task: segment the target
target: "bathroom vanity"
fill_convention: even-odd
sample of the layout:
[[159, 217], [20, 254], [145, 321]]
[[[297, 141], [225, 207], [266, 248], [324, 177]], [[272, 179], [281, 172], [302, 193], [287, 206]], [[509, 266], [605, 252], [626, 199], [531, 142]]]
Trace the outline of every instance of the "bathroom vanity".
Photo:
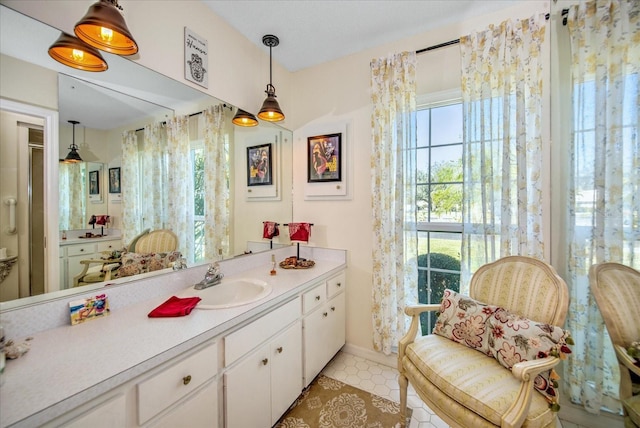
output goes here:
[[[278, 261], [292, 255], [293, 247], [279, 249], [219, 262], [226, 281], [243, 278], [266, 281], [272, 289], [269, 295], [253, 303], [221, 309], [194, 309], [187, 317], [167, 318], [148, 318], [146, 314], [173, 295], [184, 295], [185, 288], [201, 280], [208, 266], [201, 266], [98, 290], [108, 294], [112, 308], [109, 316], [74, 326], [64, 325], [32, 334], [31, 351], [21, 358], [8, 362], [4, 385], [0, 389], [0, 426], [65, 426], [172, 427], [188, 425], [192, 427], [271, 427], [345, 342], [346, 253], [342, 250], [300, 248], [301, 256], [315, 260], [317, 265], [310, 269], [277, 269], [277, 275], [270, 276], [272, 253]], [[8, 324], [8, 337], [14, 337], [15, 326], [36, 310], [32, 306], [29, 313], [2, 313], [2, 322]], [[68, 310], [68, 299], [46, 304], [48, 310]]]

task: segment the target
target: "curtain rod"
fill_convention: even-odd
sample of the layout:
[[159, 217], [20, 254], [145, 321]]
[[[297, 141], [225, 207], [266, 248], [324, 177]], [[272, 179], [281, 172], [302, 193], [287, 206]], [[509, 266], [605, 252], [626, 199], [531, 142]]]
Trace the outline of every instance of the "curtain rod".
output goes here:
[[[418, 54], [424, 53], [433, 50], [452, 45], [459, 44], [461, 39], [456, 39], [446, 42], [442, 43], [425, 48], [416, 51], [415, 53]], [[563, 17], [563, 25], [567, 25], [567, 17], [569, 9], [563, 9], [561, 14]], [[545, 16], [545, 19], [548, 20], [550, 19], [550, 15], [548, 12]]]

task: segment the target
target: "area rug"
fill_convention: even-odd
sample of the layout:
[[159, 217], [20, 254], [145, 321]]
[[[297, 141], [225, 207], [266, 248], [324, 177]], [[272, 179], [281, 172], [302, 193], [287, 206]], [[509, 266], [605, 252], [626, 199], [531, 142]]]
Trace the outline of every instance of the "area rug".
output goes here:
[[[319, 375], [302, 393], [296, 401], [274, 427], [279, 428], [391, 428], [400, 427], [400, 413], [399, 404], [359, 389], [323, 375]], [[407, 409], [407, 426], [409, 426], [411, 415], [411, 409]]]

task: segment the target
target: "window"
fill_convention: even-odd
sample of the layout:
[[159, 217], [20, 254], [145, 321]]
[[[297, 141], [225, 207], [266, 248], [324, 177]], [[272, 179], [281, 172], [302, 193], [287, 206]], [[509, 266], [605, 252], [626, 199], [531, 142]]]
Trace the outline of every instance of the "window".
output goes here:
[[205, 159], [202, 141], [196, 142], [192, 142], [192, 147], [191, 151], [192, 157], [194, 189], [194, 262], [204, 261], [205, 257], [205, 196], [204, 167]]
[[[420, 303], [439, 303], [446, 288], [459, 291], [460, 281], [460, 260], [462, 229], [462, 137], [463, 133], [462, 103], [453, 103], [426, 106], [417, 111], [417, 159], [416, 208], [418, 220], [418, 287]], [[427, 334], [432, 330], [436, 317], [434, 312], [423, 314], [421, 320], [423, 334]]]

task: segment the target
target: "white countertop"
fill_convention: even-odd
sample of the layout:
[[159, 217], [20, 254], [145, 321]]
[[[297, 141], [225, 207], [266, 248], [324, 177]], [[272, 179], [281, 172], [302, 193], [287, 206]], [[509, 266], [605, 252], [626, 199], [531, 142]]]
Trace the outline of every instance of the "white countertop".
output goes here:
[[[204, 342], [253, 319], [317, 283], [319, 279], [328, 278], [346, 267], [346, 259], [340, 260], [318, 260], [311, 270], [285, 270], [277, 267], [277, 276], [269, 276], [271, 264], [267, 263], [224, 278], [229, 281], [236, 277], [247, 277], [264, 280], [272, 286], [272, 293], [260, 301], [233, 308], [212, 310], [194, 309], [187, 317], [167, 318], [148, 318], [147, 314], [171, 295], [156, 297], [111, 311], [109, 316], [74, 326], [68, 325], [32, 334], [31, 350], [21, 358], [8, 361], [4, 376], [4, 384], [0, 388], [0, 426], [35, 426], [52, 419], [126, 382]], [[184, 289], [180, 285], [175, 294]]]
[[59, 239], [59, 245], [62, 246], [80, 244], [85, 244], [103, 241], [121, 240], [121, 235], [105, 235], [100, 237], [83, 238], [79, 237], [69, 237], [65, 240]]

